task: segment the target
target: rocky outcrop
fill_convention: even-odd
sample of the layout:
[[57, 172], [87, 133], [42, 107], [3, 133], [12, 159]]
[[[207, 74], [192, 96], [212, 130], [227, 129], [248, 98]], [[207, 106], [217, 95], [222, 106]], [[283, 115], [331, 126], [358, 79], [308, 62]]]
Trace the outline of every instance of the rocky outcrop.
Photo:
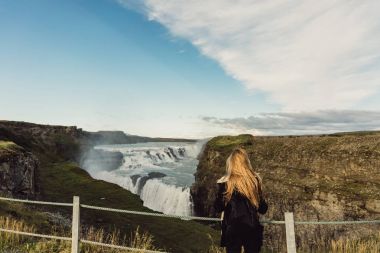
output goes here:
[[0, 121], [0, 140], [11, 141], [22, 147], [26, 150], [32, 153], [38, 157], [41, 155], [46, 157], [49, 160], [57, 160], [61, 159], [66, 160], [75, 160], [79, 158], [82, 148], [86, 149], [90, 145], [87, 139], [87, 133], [81, 129], [74, 126], [59, 126], [43, 125], [24, 122], [4, 121]]
[[35, 179], [35, 175], [38, 165], [38, 161], [36, 157], [29, 152], [26, 152], [22, 147], [18, 146], [12, 142], [8, 142], [0, 141], [0, 192], [8, 196], [12, 196], [33, 197], [36, 193]]
[[[283, 213], [287, 211], [294, 212], [295, 220], [301, 221], [332, 220], [371, 220], [380, 218], [380, 132], [370, 132], [368, 133], [353, 133], [317, 136], [259, 137], [247, 135], [232, 137], [224, 136], [211, 139], [207, 144], [203, 152], [195, 175], [196, 179], [192, 189], [192, 193], [196, 214], [204, 216], [218, 216], [213, 207], [216, 191], [216, 181], [224, 172], [226, 159], [234, 147], [239, 146], [243, 147], [248, 151], [252, 165], [259, 173], [263, 179], [265, 196], [269, 203], [269, 209], [265, 219], [284, 220]], [[328, 244], [330, 239], [341, 236], [358, 237], [364, 237], [370, 235], [379, 230], [379, 225], [348, 225], [344, 226], [322, 225], [296, 225], [296, 237], [298, 245], [309, 251]], [[276, 252], [283, 252], [285, 243], [283, 226], [268, 225], [265, 230], [265, 245]]]

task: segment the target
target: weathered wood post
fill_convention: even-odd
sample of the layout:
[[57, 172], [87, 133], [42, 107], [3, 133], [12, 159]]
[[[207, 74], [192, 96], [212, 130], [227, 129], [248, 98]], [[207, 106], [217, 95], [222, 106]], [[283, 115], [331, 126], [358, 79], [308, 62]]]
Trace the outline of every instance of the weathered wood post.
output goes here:
[[292, 212], [285, 212], [285, 221], [286, 235], [287, 253], [296, 253], [296, 243], [295, 239], [294, 220], [294, 216]]
[[73, 206], [72, 225], [72, 248], [71, 253], [79, 253], [80, 251], [80, 246], [79, 248], [80, 242], [80, 199], [78, 196], [74, 196], [73, 199]]

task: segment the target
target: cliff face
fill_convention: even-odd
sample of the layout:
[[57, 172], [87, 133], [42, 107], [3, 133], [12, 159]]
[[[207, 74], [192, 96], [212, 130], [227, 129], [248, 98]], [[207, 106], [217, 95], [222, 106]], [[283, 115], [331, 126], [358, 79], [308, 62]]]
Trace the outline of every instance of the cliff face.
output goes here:
[[0, 192], [7, 194], [5, 195], [16, 196], [31, 197], [35, 195], [36, 191], [35, 182], [35, 173], [37, 169], [38, 165], [38, 161], [36, 157], [29, 152], [26, 152], [22, 147], [18, 146], [12, 142], [8, 142], [0, 141]]
[[[252, 165], [259, 173], [263, 179], [264, 194], [269, 203], [269, 209], [265, 219], [284, 220], [283, 213], [287, 211], [294, 212], [295, 220], [339, 220], [380, 219], [380, 132], [370, 133], [352, 133], [320, 136], [256, 137], [245, 135], [233, 137], [224, 136], [211, 139], [207, 144], [201, 156], [195, 177], [196, 181], [192, 188], [192, 192], [196, 214], [207, 216], [216, 216], [213, 204], [216, 192], [216, 180], [224, 174], [226, 159], [234, 147], [239, 146], [245, 148], [249, 154]], [[364, 237], [379, 230], [379, 225], [358, 226], [296, 225], [296, 237], [298, 245], [308, 249], [329, 243], [329, 239], [344, 235], [352, 237]], [[268, 225], [265, 230], [265, 246], [280, 252], [284, 249], [284, 231], [283, 226]]]

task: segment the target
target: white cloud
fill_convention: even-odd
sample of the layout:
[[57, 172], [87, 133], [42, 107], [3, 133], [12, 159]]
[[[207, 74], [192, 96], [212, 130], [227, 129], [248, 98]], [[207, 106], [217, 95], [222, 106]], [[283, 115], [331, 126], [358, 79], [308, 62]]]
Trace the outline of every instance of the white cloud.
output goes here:
[[156, 21], [167, 27], [172, 34], [189, 40], [205, 55], [217, 61], [228, 74], [240, 81], [250, 90], [260, 90], [266, 92], [272, 101], [281, 105], [284, 111], [291, 111], [326, 109], [342, 109], [353, 108], [355, 104], [380, 90], [380, 20], [379, 16], [380, 0], [305, 0], [301, 1], [277, 0], [266, 1], [256, 0], [140, 0], [118, 0], [123, 4], [138, 9], [147, 15], [149, 19]]
[[207, 123], [212, 124], [218, 127], [230, 129], [231, 131], [236, 130], [242, 132], [257, 131], [258, 135], [306, 134], [329, 133], [349, 131], [370, 130], [380, 130], [380, 111], [365, 111], [343, 110], [319, 110], [321, 111], [290, 113], [263, 113], [244, 118], [227, 118], [205, 117], [201, 118]]

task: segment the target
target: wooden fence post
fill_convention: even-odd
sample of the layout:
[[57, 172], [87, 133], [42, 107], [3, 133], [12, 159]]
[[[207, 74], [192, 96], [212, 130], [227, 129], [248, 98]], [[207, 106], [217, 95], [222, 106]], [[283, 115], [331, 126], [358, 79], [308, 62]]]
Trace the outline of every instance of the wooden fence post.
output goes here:
[[295, 231], [294, 228], [294, 217], [292, 212], [285, 212], [285, 221], [286, 235], [287, 253], [296, 253]]
[[78, 196], [74, 196], [73, 199], [73, 206], [72, 225], [72, 246], [71, 253], [79, 253], [80, 251], [80, 246], [79, 248], [80, 242], [80, 199]]

